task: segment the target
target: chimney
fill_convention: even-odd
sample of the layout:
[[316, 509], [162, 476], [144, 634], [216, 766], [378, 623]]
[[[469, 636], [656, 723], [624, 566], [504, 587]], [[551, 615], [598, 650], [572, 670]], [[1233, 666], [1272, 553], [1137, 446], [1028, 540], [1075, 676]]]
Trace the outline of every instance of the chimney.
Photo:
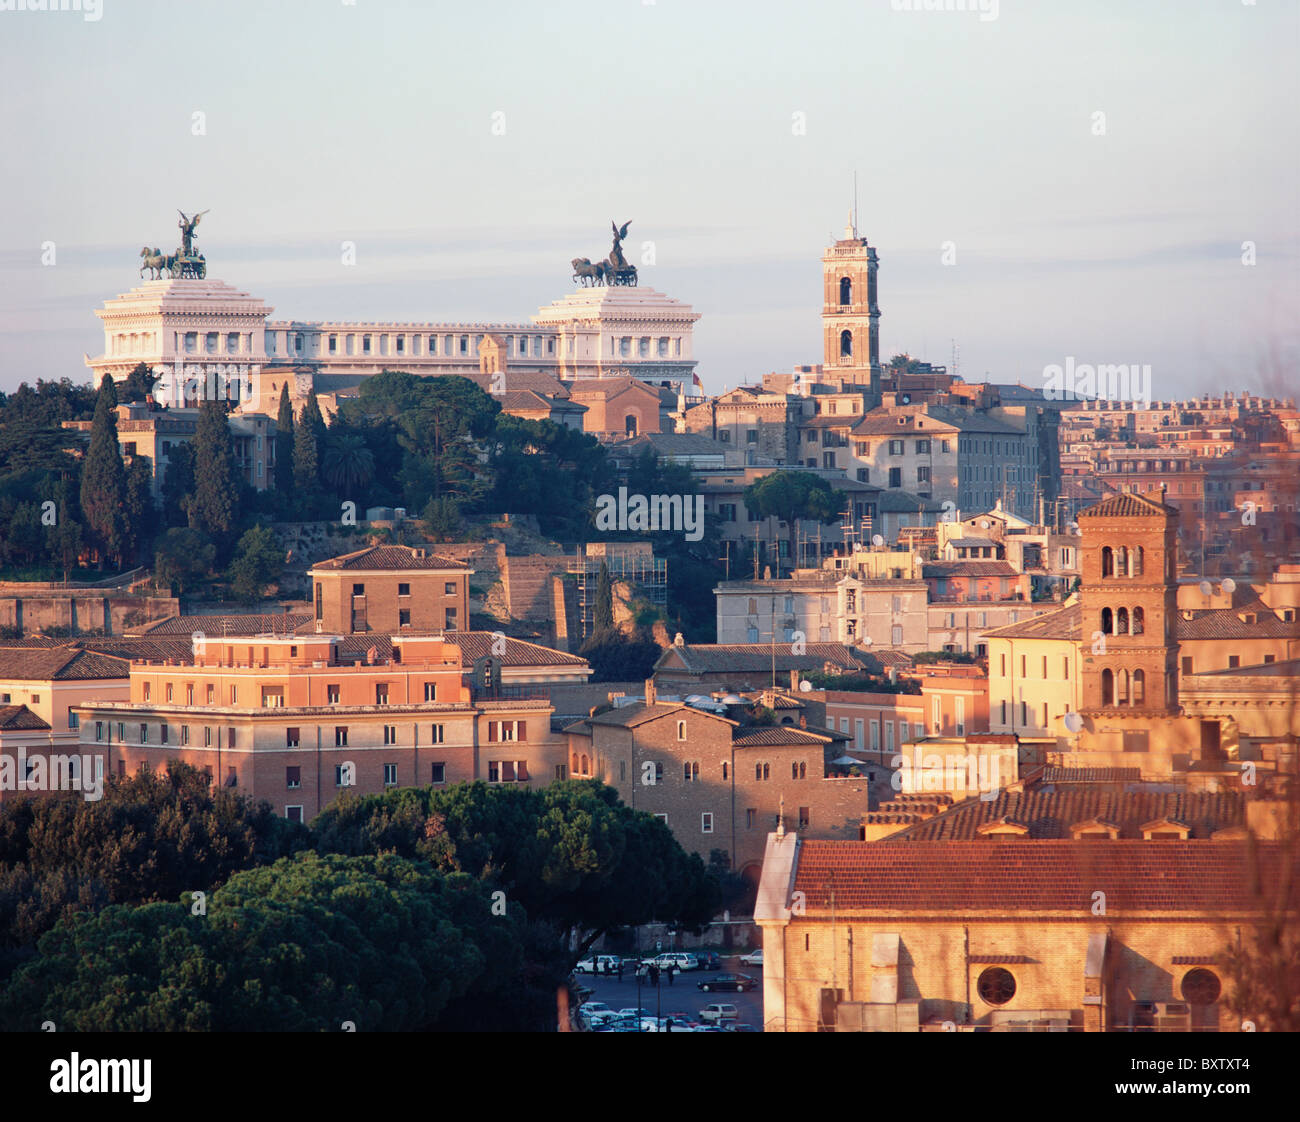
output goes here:
[[645, 703], [648, 707], [656, 704], [657, 697], [654, 679], [653, 677], [645, 679]]

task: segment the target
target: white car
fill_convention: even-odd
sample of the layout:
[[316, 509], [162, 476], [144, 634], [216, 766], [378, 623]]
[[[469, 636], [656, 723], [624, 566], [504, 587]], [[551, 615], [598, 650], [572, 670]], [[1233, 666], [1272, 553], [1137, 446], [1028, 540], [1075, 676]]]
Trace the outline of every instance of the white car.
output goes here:
[[617, 956], [605, 955], [594, 955], [580, 960], [575, 966], [575, 971], [579, 973], [610, 974], [617, 973], [619, 968], [620, 960]]
[[680, 971], [692, 970], [699, 968], [699, 961], [695, 955], [685, 952], [665, 952], [642, 960], [642, 966], [656, 965], [662, 971], [674, 966]]
[[741, 963], [753, 966], [763, 966], [763, 952], [761, 948], [740, 957]]
[[713, 1003], [702, 1008], [699, 1014], [700, 1020], [707, 1023], [719, 1024], [724, 1021], [733, 1021], [737, 1019], [738, 1015], [737, 1007], [733, 1004], [727, 1003]]

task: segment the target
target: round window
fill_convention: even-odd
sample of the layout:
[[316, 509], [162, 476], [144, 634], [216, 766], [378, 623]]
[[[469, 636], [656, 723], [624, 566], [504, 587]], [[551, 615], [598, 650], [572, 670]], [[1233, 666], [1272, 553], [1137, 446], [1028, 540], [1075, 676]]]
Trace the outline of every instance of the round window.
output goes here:
[[1002, 1005], [1011, 1000], [1016, 991], [1016, 983], [1013, 975], [1004, 968], [990, 967], [982, 972], [977, 982], [977, 991], [983, 1001], [991, 1005]]
[[1218, 1000], [1221, 993], [1221, 982], [1213, 971], [1202, 968], [1195, 968], [1184, 975], [1181, 985], [1182, 997], [1193, 1005], [1208, 1005]]

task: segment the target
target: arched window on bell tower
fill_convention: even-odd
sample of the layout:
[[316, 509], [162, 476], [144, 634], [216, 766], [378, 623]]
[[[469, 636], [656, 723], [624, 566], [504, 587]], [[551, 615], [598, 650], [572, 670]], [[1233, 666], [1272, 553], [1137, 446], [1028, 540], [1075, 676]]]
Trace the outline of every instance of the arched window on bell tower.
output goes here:
[[1128, 549], [1122, 546], [1117, 548], [1115, 555], [1115, 575], [1118, 577], [1126, 577], [1130, 575], [1128, 569]]
[[1116, 700], [1117, 705], [1129, 705], [1129, 670], [1121, 669], [1118, 675], [1118, 686]]
[[1111, 547], [1106, 546], [1101, 549], [1101, 576], [1104, 578], [1114, 576], [1114, 555]]
[[1144, 634], [1144, 610], [1141, 606], [1133, 607], [1130, 633], [1136, 635]]
[[853, 353], [852, 336], [851, 330], [846, 329], [841, 331], [840, 336], [840, 356], [843, 358], [851, 358]]
[[1114, 634], [1114, 628], [1113, 615], [1112, 610], [1108, 607], [1102, 608], [1100, 619], [1102, 633], [1108, 635]]
[[1128, 610], [1121, 606], [1116, 613], [1116, 628], [1115, 633], [1120, 635], [1129, 634], [1129, 617]]
[[1136, 707], [1142, 707], [1145, 703], [1145, 675], [1143, 670], [1138, 669], [1133, 672], [1132, 704]]
[[850, 277], [845, 276], [840, 279], [839, 286], [839, 302], [840, 306], [847, 306], [852, 304], [852, 281]]
[[1102, 696], [1101, 701], [1103, 706], [1111, 706], [1114, 702], [1114, 677], [1113, 673], [1109, 668], [1102, 671], [1101, 680], [1101, 684]]
[[1138, 546], [1133, 550], [1132, 561], [1132, 567], [1130, 575], [1137, 577], [1143, 575], [1144, 561], [1144, 550], [1142, 546]]

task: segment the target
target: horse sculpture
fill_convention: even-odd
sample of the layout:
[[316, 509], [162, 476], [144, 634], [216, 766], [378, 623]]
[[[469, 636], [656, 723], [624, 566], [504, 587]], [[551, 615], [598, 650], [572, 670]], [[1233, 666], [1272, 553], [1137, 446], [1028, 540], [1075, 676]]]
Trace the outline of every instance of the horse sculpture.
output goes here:
[[607, 263], [603, 261], [593, 264], [587, 257], [573, 259], [571, 263], [573, 270], [573, 281], [584, 286], [600, 285], [606, 283], [608, 268]]
[[142, 278], [147, 270], [152, 270], [152, 279], [159, 279], [160, 273], [165, 269], [169, 269], [169, 259], [161, 253], [157, 247], [151, 249], [146, 246], [141, 249], [140, 254], [142, 261], [140, 272]]

